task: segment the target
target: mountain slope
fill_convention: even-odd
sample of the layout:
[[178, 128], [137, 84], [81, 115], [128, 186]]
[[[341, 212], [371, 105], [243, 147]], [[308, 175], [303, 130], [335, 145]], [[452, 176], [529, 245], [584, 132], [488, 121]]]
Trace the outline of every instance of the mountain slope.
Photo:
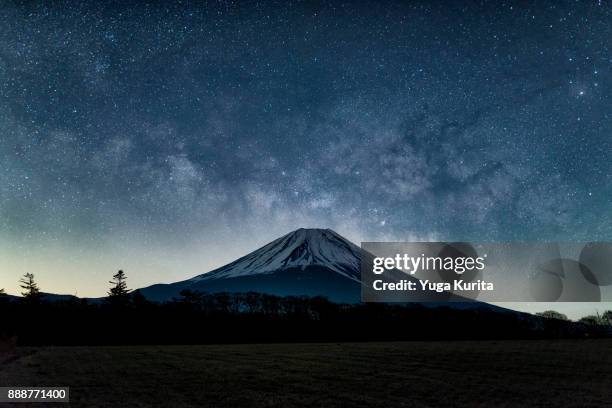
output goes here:
[[360, 298], [360, 248], [333, 231], [328, 229], [298, 229], [229, 264], [210, 272], [185, 281], [165, 285], [161, 284], [141, 289], [141, 293], [150, 300], [163, 301], [179, 296], [180, 291], [186, 289], [207, 292], [239, 292], [254, 291], [282, 296], [294, 295], [325, 296], [334, 301], [341, 302], [358, 302]]
[[359, 282], [360, 254], [361, 249], [330, 229], [302, 229], [290, 233], [239, 259], [223, 267], [208, 273], [196, 277], [189, 280], [196, 282], [204, 280], [239, 277], [273, 273], [280, 270], [297, 268], [304, 269], [309, 266], [323, 266], [347, 278]]

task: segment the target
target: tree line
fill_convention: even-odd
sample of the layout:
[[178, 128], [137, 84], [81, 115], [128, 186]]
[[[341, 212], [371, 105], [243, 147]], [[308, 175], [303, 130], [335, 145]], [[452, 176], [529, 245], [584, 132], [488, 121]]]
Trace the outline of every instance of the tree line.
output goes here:
[[323, 297], [289, 296], [285, 297], [253, 292], [239, 293], [206, 293], [184, 289], [176, 299], [163, 303], [150, 302], [137, 290], [128, 289], [126, 273], [121, 270], [112, 276], [106, 298], [102, 300], [90, 300], [71, 297], [47, 301], [31, 273], [24, 275], [20, 281], [22, 298], [7, 302], [8, 296], [0, 296], [0, 337], [12, 336], [25, 345], [164, 344], [186, 344], [244, 342], [367, 341], [445, 339], [490, 339], [553, 338], [609, 336], [611, 331], [609, 324], [612, 313], [607, 312], [595, 321], [570, 322], [564, 316], [551, 311], [535, 316], [485, 305], [457, 309], [451, 305], [361, 303], [357, 304], [336, 304]]
[[[118, 270], [109, 282], [111, 286], [108, 291], [105, 299], [107, 303], [118, 305], [127, 305], [131, 302], [135, 304], [142, 304], [147, 302], [146, 298], [137, 290], [132, 293], [127, 284], [127, 276], [123, 270]], [[22, 290], [21, 295], [26, 302], [39, 302], [43, 295], [34, 279], [34, 275], [30, 273], [26, 273], [19, 281]], [[196, 291], [185, 290], [180, 293], [182, 297], [182, 301], [195, 307], [204, 308], [211, 306], [211, 302], [205, 300], [204, 294]], [[597, 325], [612, 326], [612, 310], [608, 310], [602, 314], [590, 315], [580, 318], [578, 322], [591, 325]], [[536, 315], [544, 318], [565, 321], [569, 321], [568, 317], [562, 313], [552, 310], [536, 313]], [[244, 309], [252, 312], [254, 309], [255, 293], [250, 293], [245, 296]], [[0, 298], [7, 295], [4, 289], [0, 287]]]
[[[584, 316], [577, 321], [584, 324], [597, 325], [608, 326], [612, 327], [612, 310], [608, 310], [601, 314], [592, 315]], [[569, 321], [568, 317], [564, 314], [553, 310], [548, 310], [540, 313], [536, 313], [536, 315], [544, 318], [565, 321]]]

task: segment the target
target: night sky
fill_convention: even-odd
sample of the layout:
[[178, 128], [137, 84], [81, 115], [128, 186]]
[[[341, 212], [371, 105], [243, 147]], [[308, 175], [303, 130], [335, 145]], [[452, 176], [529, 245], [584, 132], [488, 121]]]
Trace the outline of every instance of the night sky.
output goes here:
[[33, 272], [44, 290], [86, 296], [103, 295], [112, 272], [124, 267], [133, 287], [184, 279], [208, 271], [298, 227], [330, 227], [358, 244], [361, 240], [580, 241], [612, 239], [612, 73], [612, 6], [606, 1], [556, 2], [359, 2], [220, 2], [196, 6], [178, 3], [78, 2], [39, 6], [0, 2], [0, 286], [15, 294], [20, 274]]

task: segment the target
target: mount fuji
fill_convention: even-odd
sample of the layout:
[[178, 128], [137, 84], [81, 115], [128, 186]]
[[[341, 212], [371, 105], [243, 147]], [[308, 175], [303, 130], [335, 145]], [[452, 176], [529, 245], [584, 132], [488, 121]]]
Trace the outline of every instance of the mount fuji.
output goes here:
[[360, 270], [361, 257], [360, 248], [330, 229], [305, 229], [301, 228], [283, 236], [231, 263], [212, 271], [187, 280], [169, 284], [156, 284], [139, 290], [147, 299], [155, 301], [167, 301], [178, 296], [182, 290], [188, 290], [204, 292], [246, 292], [251, 291], [281, 296], [300, 295], [327, 297], [330, 301], [352, 303], [359, 302], [361, 293]]

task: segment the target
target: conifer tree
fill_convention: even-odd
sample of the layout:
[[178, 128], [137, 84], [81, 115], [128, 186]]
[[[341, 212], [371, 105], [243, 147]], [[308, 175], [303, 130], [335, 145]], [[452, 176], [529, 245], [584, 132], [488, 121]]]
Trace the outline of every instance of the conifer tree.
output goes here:
[[24, 291], [20, 293], [26, 300], [31, 301], [35, 301], [40, 299], [41, 294], [37, 284], [34, 279], [34, 275], [30, 273], [27, 273], [19, 280], [20, 286]]
[[113, 277], [112, 281], [108, 282], [113, 285], [108, 292], [108, 296], [110, 300], [127, 299], [130, 289], [127, 288], [127, 277], [123, 270], [119, 270]]

